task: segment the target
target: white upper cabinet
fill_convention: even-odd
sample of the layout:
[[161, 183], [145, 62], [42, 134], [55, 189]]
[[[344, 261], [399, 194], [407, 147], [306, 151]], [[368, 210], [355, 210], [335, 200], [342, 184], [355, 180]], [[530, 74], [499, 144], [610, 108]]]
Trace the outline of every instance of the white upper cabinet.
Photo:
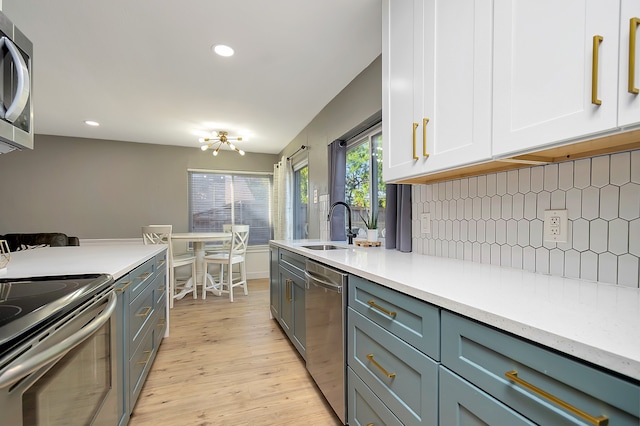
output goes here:
[[[495, 0], [494, 19], [493, 96], [493, 155], [498, 157], [568, 140], [609, 131], [617, 127], [618, 99], [618, 66], [620, 27], [620, 2], [612, 0]], [[638, 0], [628, 0], [637, 6]]]
[[394, 181], [487, 160], [491, 155], [492, 2], [484, 0], [383, 0], [383, 117], [384, 177], [386, 181]]
[[640, 42], [638, 38], [640, 34], [640, 1], [636, 0], [622, 0], [621, 6], [620, 23], [620, 52], [619, 56], [620, 60], [619, 73], [619, 114], [618, 119], [620, 127], [630, 126], [640, 124], [640, 67], [638, 61], [640, 58]]

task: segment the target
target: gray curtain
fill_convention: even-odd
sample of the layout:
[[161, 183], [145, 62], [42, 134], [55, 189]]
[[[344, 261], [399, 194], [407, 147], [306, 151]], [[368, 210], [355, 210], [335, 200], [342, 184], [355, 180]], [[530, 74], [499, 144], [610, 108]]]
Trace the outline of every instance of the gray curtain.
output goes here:
[[[345, 201], [346, 163], [346, 142], [343, 140], [336, 140], [328, 145], [329, 156], [329, 200], [331, 205], [337, 201]], [[333, 241], [346, 241], [345, 210], [343, 206], [338, 206], [334, 211], [330, 223], [330, 239]]]
[[387, 207], [385, 221], [385, 248], [390, 249], [396, 249], [402, 252], [412, 252], [411, 207], [411, 185], [403, 184], [386, 184]]

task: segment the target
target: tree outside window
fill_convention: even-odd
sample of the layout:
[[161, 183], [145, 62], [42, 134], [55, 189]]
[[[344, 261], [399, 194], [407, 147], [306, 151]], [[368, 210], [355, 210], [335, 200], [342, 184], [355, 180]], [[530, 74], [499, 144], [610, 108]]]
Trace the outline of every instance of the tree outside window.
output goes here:
[[382, 231], [385, 227], [386, 195], [386, 186], [383, 180], [382, 169], [382, 134], [379, 125], [373, 130], [347, 143], [346, 166], [345, 199], [352, 209], [352, 220], [354, 228], [366, 229], [365, 225], [360, 216], [366, 217], [372, 213], [378, 214], [378, 228]]

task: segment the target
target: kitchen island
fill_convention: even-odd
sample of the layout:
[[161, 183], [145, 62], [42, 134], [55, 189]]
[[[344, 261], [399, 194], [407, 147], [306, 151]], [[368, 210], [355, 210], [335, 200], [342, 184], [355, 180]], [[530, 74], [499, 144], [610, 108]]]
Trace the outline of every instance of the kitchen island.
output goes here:
[[[269, 243], [280, 259], [290, 259], [294, 256], [311, 259], [349, 273], [347, 317], [345, 328], [348, 385], [347, 393], [349, 422], [360, 424], [453, 424], [468, 412], [491, 424], [571, 424], [577, 417], [592, 423], [607, 421], [617, 424], [636, 425], [640, 417], [640, 296], [640, 289], [551, 276], [497, 266], [369, 247], [358, 247], [332, 242], [336, 249], [321, 250], [304, 247], [325, 244], [309, 240], [276, 240]], [[575, 418], [567, 421], [569, 411]]]
[[106, 406], [113, 407], [113, 418], [109, 417], [109, 424], [126, 425], [132, 412], [158, 351], [163, 338], [168, 335], [168, 266], [166, 245], [121, 244], [59, 247], [42, 247], [13, 253], [6, 272], [1, 278], [6, 279], [51, 276], [68, 276], [90, 274], [110, 274], [115, 281], [116, 307], [111, 317], [109, 361], [114, 376], [109, 384], [110, 393], [114, 395]]

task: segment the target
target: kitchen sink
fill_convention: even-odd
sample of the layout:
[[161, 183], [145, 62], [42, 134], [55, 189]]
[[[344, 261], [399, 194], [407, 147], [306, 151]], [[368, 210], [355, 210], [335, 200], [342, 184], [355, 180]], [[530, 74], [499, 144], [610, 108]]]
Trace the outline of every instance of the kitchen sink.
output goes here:
[[301, 247], [306, 248], [314, 250], [331, 250], [342, 249], [346, 249], [346, 247], [338, 246], [330, 244], [322, 244], [318, 245], [306, 245]]

